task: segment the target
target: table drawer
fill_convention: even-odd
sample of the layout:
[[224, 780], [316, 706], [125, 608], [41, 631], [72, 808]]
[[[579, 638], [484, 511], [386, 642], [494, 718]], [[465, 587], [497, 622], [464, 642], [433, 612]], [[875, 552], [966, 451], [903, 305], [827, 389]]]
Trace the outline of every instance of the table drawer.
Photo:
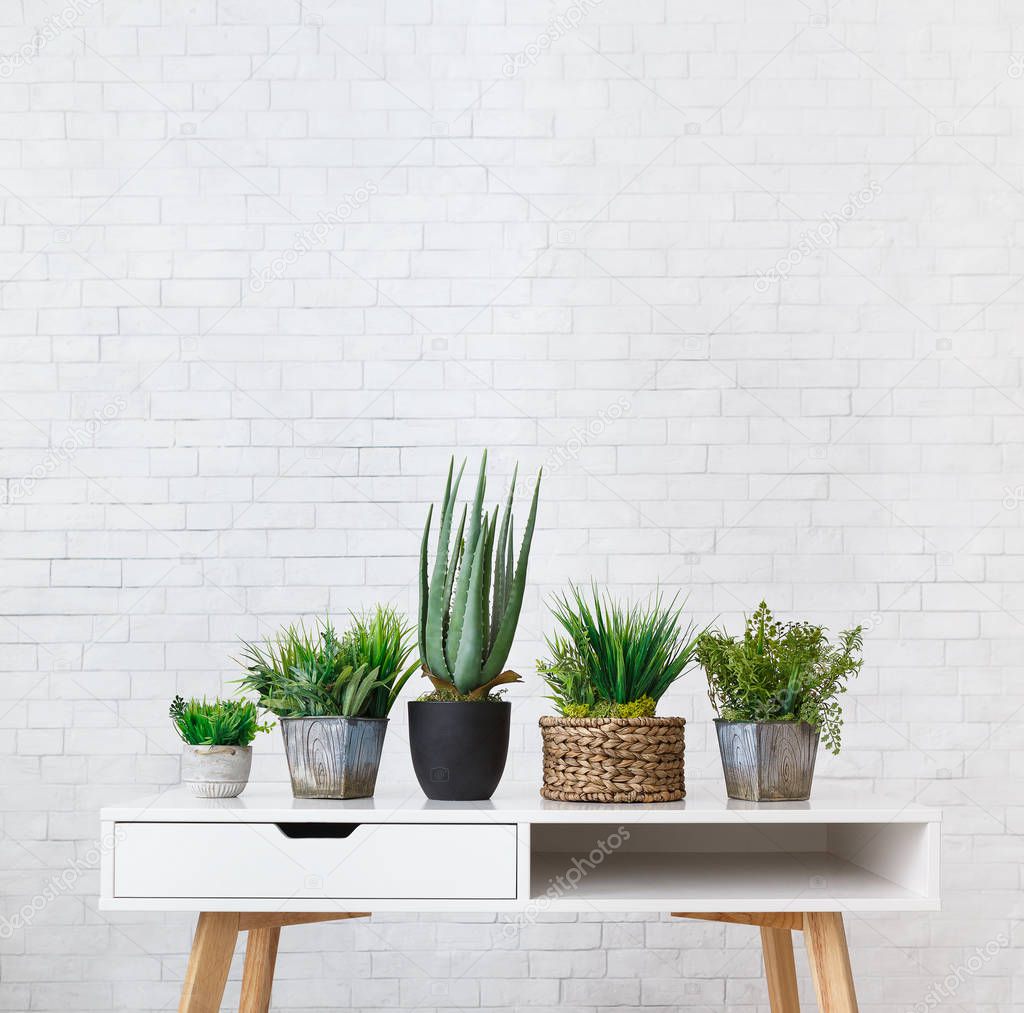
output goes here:
[[115, 898], [180, 898], [451, 899], [514, 899], [516, 895], [517, 829], [515, 824], [220, 823], [118, 822], [113, 881]]

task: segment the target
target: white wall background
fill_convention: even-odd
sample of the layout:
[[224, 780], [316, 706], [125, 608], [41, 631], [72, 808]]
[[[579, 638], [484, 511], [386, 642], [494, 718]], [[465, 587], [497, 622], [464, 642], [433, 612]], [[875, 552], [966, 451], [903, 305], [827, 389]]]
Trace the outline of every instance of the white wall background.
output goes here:
[[[192, 928], [188, 917], [110, 916], [96, 912], [97, 807], [175, 784], [179, 750], [165, 717], [170, 696], [227, 688], [237, 643], [296, 616], [390, 599], [412, 606], [417, 535], [450, 453], [491, 448], [498, 487], [515, 461], [547, 471], [527, 607], [512, 661], [528, 674], [546, 629], [542, 598], [569, 578], [596, 578], [622, 594], [682, 588], [697, 619], [734, 621], [760, 599], [832, 625], [866, 624], [868, 665], [849, 699], [846, 752], [818, 772], [947, 808], [942, 915], [849, 919], [863, 1009], [1024, 1010], [1021, 622], [1024, 401], [1020, 388], [1023, 41], [1012, 4], [989, 0], [907, 3], [723, 0], [179, 0], [5, 0], [0, 11], [0, 287], [1, 667], [0, 1009], [49, 1011], [172, 1010]], [[290, 930], [274, 995], [280, 1010], [337, 1009], [766, 1009], [755, 935], [655, 919], [543, 921], [507, 941], [493, 918], [406, 919]], [[534, 677], [515, 691], [514, 755], [506, 782], [537, 786], [541, 689]], [[663, 709], [687, 716], [690, 776], [719, 777], [700, 676], [691, 675]], [[401, 714], [389, 737], [382, 781], [411, 778]], [[261, 744], [255, 778], [286, 779], [277, 734]], [[964, 976], [954, 969], [993, 940], [996, 954]], [[27, 926], [11, 920], [38, 897]], [[937, 995], [952, 966], [953, 996]], [[784, 281], [766, 274], [788, 256]]]

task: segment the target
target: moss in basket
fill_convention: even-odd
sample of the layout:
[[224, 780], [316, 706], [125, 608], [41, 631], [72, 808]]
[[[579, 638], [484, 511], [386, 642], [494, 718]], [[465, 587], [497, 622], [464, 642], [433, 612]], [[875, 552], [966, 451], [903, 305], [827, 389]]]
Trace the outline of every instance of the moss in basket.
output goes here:
[[537, 668], [551, 690], [550, 697], [559, 713], [566, 717], [653, 717], [659, 700], [674, 682], [694, 663], [696, 643], [701, 633], [692, 622], [684, 626], [681, 606], [675, 597], [666, 605], [660, 595], [650, 600], [629, 605], [616, 601], [593, 586], [588, 596], [571, 584], [568, 593], [556, 597], [550, 609], [564, 632], [546, 639], [551, 659], [538, 661]]
[[645, 696], [637, 700], [626, 704], [614, 704], [601, 701], [592, 706], [587, 704], [570, 704], [565, 707], [562, 716], [569, 718], [627, 718], [654, 717], [657, 704], [651, 697]]

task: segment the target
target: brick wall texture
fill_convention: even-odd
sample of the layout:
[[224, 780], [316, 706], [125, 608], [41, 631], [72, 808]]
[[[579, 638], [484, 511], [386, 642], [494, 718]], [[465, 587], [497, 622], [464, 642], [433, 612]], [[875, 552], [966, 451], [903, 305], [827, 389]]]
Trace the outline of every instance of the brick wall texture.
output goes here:
[[[867, 664], [848, 697], [845, 752], [819, 758], [819, 775], [944, 808], [943, 913], [849, 918], [849, 933], [865, 1011], [1024, 1011], [1022, 689], [1024, 408], [1021, 380], [1024, 41], [1013, 4], [999, 0], [778, 0], [5, 0], [0, 8], [0, 668], [0, 1009], [27, 1011], [173, 1010], [193, 924], [186, 915], [111, 915], [97, 911], [98, 806], [175, 785], [180, 752], [165, 715], [172, 695], [230, 690], [237, 644], [296, 617], [390, 600], [412, 610], [419, 529], [451, 455], [491, 449], [493, 485], [546, 468], [523, 624], [510, 661], [529, 678], [514, 691], [513, 751], [505, 786], [534, 790], [540, 777], [537, 717], [549, 708], [532, 666], [553, 626], [543, 602], [567, 581], [596, 579], [623, 595], [682, 591], [696, 620], [735, 623], [760, 600], [835, 628], [864, 624]], [[363, 923], [294, 928], [284, 939], [275, 1004], [282, 1010], [767, 1010], [756, 933], [659, 917], [547, 916], [509, 935], [494, 916], [385, 916]], [[686, 716], [690, 778], [721, 779], [702, 676], [688, 675], [661, 709]], [[380, 784], [411, 780], [403, 714], [395, 714]], [[259, 744], [254, 779], [287, 781], [278, 733]]]

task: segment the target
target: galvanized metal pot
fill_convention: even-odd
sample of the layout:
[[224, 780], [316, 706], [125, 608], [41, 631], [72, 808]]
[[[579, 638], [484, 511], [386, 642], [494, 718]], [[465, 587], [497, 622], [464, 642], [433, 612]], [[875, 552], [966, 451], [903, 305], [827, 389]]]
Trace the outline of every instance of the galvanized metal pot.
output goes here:
[[388, 719], [384, 718], [352, 718], [332, 716], [325, 717], [281, 718], [280, 722], [292, 785], [295, 798], [340, 799], [371, 797], [374, 792]]
[[818, 731], [808, 723], [791, 721], [769, 721], [749, 722], [719, 720], [715, 720], [728, 796], [734, 799], [759, 802], [776, 801], [804, 801], [810, 796], [819, 737]]
[[251, 769], [252, 751], [250, 746], [196, 745], [184, 745], [182, 759], [182, 779], [193, 795], [203, 798], [232, 798], [238, 796], [246, 787]]

